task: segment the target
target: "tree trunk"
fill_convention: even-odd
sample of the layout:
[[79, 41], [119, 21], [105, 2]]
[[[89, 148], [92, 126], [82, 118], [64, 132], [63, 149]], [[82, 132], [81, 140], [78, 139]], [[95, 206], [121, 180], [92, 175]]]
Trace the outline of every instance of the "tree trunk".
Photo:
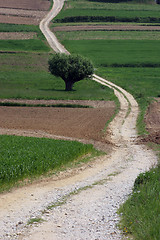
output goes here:
[[65, 88], [66, 86], [65, 91], [72, 91], [72, 88], [74, 83], [69, 81], [66, 81], [65, 84]]

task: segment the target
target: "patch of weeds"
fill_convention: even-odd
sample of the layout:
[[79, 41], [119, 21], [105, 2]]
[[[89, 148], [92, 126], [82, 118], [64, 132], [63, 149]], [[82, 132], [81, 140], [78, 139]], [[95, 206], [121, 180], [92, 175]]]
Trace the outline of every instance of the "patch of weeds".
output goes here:
[[36, 223], [40, 223], [44, 221], [43, 219], [39, 217], [34, 217], [36, 218], [32, 218], [28, 220], [27, 225], [31, 225]]

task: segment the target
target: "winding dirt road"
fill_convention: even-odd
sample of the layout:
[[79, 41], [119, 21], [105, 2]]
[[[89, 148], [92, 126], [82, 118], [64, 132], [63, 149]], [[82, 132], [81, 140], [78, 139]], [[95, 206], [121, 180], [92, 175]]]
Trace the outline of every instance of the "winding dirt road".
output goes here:
[[[57, 181], [53, 177], [44, 182], [38, 183], [18, 189], [10, 193], [2, 195], [0, 202], [0, 224], [1, 228], [0, 239], [5, 239], [42, 240], [42, 239], [49, 240], [94, 240], [113, 239], [117, 240], [123, 238], [116, 225], [118, 224], [119, 218], [116, 212], [120, 204], [125, 200], [132, 189], [135, 179], [139, 173], [148, 169], [156, 163], [157, 159], [153, 152], [145, 146], [136, 144], [136, 121], [138, 113], [138, 105], [133, 96], [118, 86], [94, 74], [93, 80], [96, 81], [113, 89], [120, 102], [120, 111], [109, 125], [108, 130], [111, 135], [111, 140], [114, 145], [113, 151], [109, 155], [99, 158], [84, 168], [79, 168], [75, 175], [73, 170], [67, 172], [65, 178], [61, 178]], [[34, 218], [44, 219], [44, 222], [37, 224], [27, 225], [27, 221]], [[60, 45], [56, 43], [53, 47], [55, 51], [66, 52], [64, 48], [59, 49]], [[48, 19], [47, 22], [40, 23], [43, 33], [46, 33], [45, 26], [49, 24]], [[62, 8], [63, 2], [56, 1], [54, 5], [58, 8]], [[48, 16], [51, 20], [54, 14], [54, 7]], [[52, 205], [51, 209], [46, 208]]]

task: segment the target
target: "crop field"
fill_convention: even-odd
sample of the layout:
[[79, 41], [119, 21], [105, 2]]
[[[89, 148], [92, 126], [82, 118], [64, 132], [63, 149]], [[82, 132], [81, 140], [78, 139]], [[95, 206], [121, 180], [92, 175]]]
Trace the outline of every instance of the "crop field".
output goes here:
[[48, 5], [49, 7], [50, 3], [48, 0], [33, 0], [35, 1], [27, 0], [4, 0], [6, 1], [1, 1], [0, 4], [0, 8], [8, 8], [12, 9], [13, 8], [17, 9], [17, 8], [21, 9], [36, 10], [48, 10]]
[[24, 24], [35, 25], [39, 25], [39, 23], [41, 20], [46, 14], [50, 7], [50, 1], [46, 0], [33, 0], [35, 1], [27, 0], [6, 0], [0, 2], [0, 23]]
[[117, 40], [112, 40], [67, 40], [62, 42], [67, 48], [70, 52], [74, 53], [78, 53], [90, 58], [96, 66], [133, 66], [139, 66], [137, 65], [144, 66], [151, 66], [149, 64], [153, 65], [160, 64], [159, 58], [159, 54], [160, 48], [159, 41], [146, 40], [140, 41], [142, 40]]
[[0, 32], [35, 32], [41, 35], [41, 32], [38, 26], [30, 25], [22, 25], [10, 24], [0, 23]]
[[36, 39], [29, 39], [27, 40], [0, 40], [0, 51], [19, 51], [26, 52], [24, 51], [38, 52], [42, 52], [51, 50], [40, 40]]
[[120, 31], [114, 30], [97, 30], [91, 31], [93, 30], [87, 31], [87, 27], [86, 30], [86, 31], [75, 30], [74, 32], [70, 30], [71, 31], [65, 32], [67, 31], [56, 31], [56, 35], [61, 41], [70, 40], [99, 40], [103, 39], [108, 40], [160, 40], [160, 31], [133, 31], [123, 31], [123, 29]]
[[99, 21], [112, 22], [116, 21], [129, 22], [159, 22], [160, 18], [160, 12], [159, 11], [160, 7], [155, 4], [137, 4], [132, 2], [128, 3], [118, 3], [114, 4], [114, 3], [99, 2], [93, 1], [93, 2], [85, 0], [81, 1], [69, 1], [64, 8], [64, 11], [63, 11], [56, 17], [54, 21], [57, 22], [81, 22], [79, 21], [86, 22]]
[[50, 171], [54, 171], [72, 161], [76, 161], [79, 157], [79, 159], [86, 156], [85, 155], [89, 153], [91, 154], [96, 153], [92, 145], [88, 145], [76, 142], [49, 139], [37, 138], [20, 137], [14, 136], [9, 136], [1, 135], [0, 138], [1, 145], [0, 154], [0, 193], [5, 189], [10, 187], [16, 183], [23, 180], [27, 178], [30, 179], [36, 176], [39, 176]]

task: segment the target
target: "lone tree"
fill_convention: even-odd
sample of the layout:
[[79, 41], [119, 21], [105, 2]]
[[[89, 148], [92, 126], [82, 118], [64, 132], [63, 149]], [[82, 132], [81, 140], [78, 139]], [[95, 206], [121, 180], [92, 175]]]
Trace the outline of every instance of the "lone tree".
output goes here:
[[67, 91], [72, 91], [73, 84], [87, 77], [90, 77], [93, 73], [94, 69], [92, 63], [87, 59], [79, 55], [68, 55], [61, 53], [63, 54], [58, 53], [58, 54], [53, 55], [52, 59], [49, 60], [49, 71], [54, 75], [60, 77], [64, 80], [66, 88], [65, 86], [65, 90]]

